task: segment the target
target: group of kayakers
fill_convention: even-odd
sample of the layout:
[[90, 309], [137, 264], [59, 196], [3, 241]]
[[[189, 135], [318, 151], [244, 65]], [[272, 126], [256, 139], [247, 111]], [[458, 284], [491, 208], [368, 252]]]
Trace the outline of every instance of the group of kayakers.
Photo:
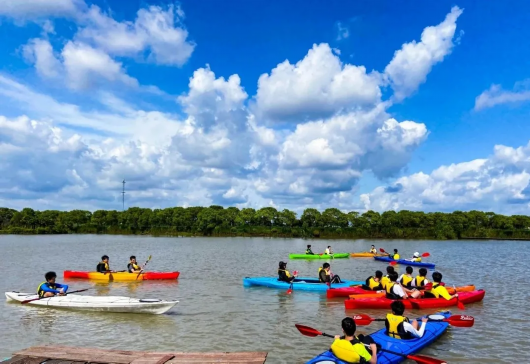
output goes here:
[[[398, 249], [393, 249], [393, 253], [381, 253], [383, 254], [394, 260], [400, 260], [401, 258]], [[412, 262], [421, 262], [421, 256], [419, 252], [415, 252], [412, 257], [411, 259], [406, 259]], [[374, 245], [372, 245], [370, 251], [370, 253], [374, 254], [378, 254], [376, 249]]]
[[[325, 263], [318, 269], [318, 279], [320, 283], [328, 283], [326, 284], [341, 283], [340, 276], [336, 275], [331, 272], [331, 267], [329, 263]], [[284, 282], [288, 283], [292, 283], [296, 279], [297, 275], [297, 271], [295, 271], [291, 274], [287, 269], [287, 263], [280, 260], [278, 271], [278, 280]]]
[[[45, 273], [45, 281], [40, 284], [37, 289], [37, 294], [42, 298], [48, 297], [52, 297], [58, 295], [65, 295], [68, 289], [68, 285], [64, 284], [60, 284], [56, 282], [57, 274], [52, 271]], [[100, 273], [115, 273], [116, 271], [110, 269], [109, 261], [109, 257], [106, 255], [102, 255], [101, 260], [96, 267], [96, 271]], [[132, 273], [138, 273], [142, 272], [142, 267], [138, 265], [135, 256], [130, 256], [129, 262], [127, 266], [127, 272]]]
[[[328, 255], [333, 255], [333, 252], [331, 246], [327, 246], [323, 254]], [[306, 249], [305, 254], [310, 255], [315, 255], [311, 248], [312, 246], [308, 244]]]

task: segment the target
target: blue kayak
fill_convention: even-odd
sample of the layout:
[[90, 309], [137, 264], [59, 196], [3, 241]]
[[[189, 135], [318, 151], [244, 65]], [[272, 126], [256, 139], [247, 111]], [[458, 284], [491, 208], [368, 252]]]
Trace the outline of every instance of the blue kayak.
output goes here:
[[[280, 281], [275, 277], [246, 277], [242, 280], [245, 287], [258, 286], [287, 290], [290, 286], [290, 284], [286, 282]], [[328, 284], [320, 283], [318, 279], [301, 277], [294, 280], [293, 286], [293, 290], [326, 292], [329, 289]], [[363, 281], [342, 281], [342, 283], [337, 283], [331, 284], [331, 288], [343, 288], [355, 285], [360, 285], [366, 283]]]
[[398, 265], [399, 264], [406, 265], [420, 267], [424, 267], [430, 269], [434, 269], [436, 264], [432, 263], [418, 262], [414, 262], [407, 260], [402, 259], [394, 260], [388, 257], [379, 257], [375, 256], [374, 259], [379, 261], [388, 262], [396, 261]]
[[[381, 345], [381, 348], [406, 355], [410, 355], [416, 353], [432, 343], [444, 333], [448, 326], [448, 322], [438, 322], [428, 321], [423, 337], [410, 340], [403, 340], [391, 338], [385, 334], [385, 328], [377, 331], [370, 335], [377, 344]], [[329, 350], [306, 362], [306, 364], [350, 364], [339, 359]], [[405, 357], [385, 352], [377, 352], [377, 364], [393, 364], [400, 363], [407, 359]], [[451, 316], [450, 311], [437, 313], [436, 315], [442, 315], [446, 318]]]

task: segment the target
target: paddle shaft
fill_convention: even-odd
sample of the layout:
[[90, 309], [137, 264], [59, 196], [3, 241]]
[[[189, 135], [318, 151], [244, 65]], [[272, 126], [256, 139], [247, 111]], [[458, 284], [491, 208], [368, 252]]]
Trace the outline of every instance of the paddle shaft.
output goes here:
[[142, 273], [145, 267], [151, 259], [151, 255], [150, 255], [144, 264], [142, 268], [138, 274], [136, 278], [136, 281]]
[[[39, 300], [47, 298], [51, 298], [56, 297], [58, 296], [52, 296], [50, 297], [40, 297], [35, 299], [25, 300], [20, 303], [23, 304], [28, 303], [30, 302]], [[86, 291], [90, 288], [86, 288], [88, 289], [84, 289], [70, 292], [63, 294], [65, 295]]]

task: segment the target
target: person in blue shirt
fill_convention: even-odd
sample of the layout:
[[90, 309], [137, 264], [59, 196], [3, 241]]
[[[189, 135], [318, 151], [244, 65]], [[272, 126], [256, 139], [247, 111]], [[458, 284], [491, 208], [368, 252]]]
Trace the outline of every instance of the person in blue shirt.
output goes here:
[[57, 277], [56, 273], [51, 271], [46, 273], [45, 276], [46, 281], [40, 284], [38, 288], [37, 293], [41, 298], [48, 297], [52, 297], [56, 295], [65, 295], [68, 289], [68, 285], [56, 283], [56, 277]]

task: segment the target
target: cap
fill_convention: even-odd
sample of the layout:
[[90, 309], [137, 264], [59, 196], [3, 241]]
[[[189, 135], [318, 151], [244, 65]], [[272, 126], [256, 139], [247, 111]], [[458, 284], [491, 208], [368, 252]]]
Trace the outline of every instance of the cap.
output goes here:
[[415, 252], [414, 255], [415, 257], [419, 257], [420, 253], [419, 255], [419, 252]]

